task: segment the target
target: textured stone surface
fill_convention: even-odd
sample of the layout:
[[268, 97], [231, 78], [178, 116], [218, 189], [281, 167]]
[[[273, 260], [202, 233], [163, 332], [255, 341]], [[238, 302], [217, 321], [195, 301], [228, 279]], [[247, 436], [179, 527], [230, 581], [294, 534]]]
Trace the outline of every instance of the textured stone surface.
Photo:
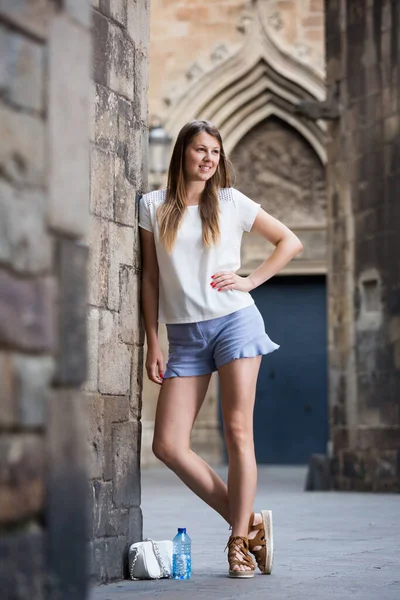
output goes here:
[[8, 600], [42, 600], [45, 596], [46, 583], [45, 568], [45, 534], [38, 526], [31, 526], [25, 531], [21, 531], [16, 534], [2, 534], [0, 541], [0, 577], [3, 597]]
[[36, 434], [14, 435], [1, 435], [0, 447], [0, 524], [7, 525], [36, 516], [43, 510], [44, 504], [45, 445], [42, 436]]
[[111, 154], [98, 148], [92, 148], [91, 155], [91, 181], [92, 179], [90, 194], [90, 207], [92, 214], [111, 220], [114, 214], [114, 156]]
[[[86, 452], [85, 437], [86, 421], [81, 399], [81, 392], [75, 389], [65, 390], [52, 391], [49, 403], [48, 420], [47, 510], [47, 522], [51, 524], [47, 536], [50, 597], [60, 598], [85, 598], [87, 584], [86, 575], [87, 570], [86, 537], [86, 509], [87, 493]], [[67, 561], [63, 559], [68, 548], [71, 550]]]
[[79, 386], [85, 381], [87, 370], [87, 351], [86, 347], [87, 331], [86, 323], [87, 317], [87, 274], [86, 270], [88, 255], [88, 248], [82, 244], [64, 239], [60, 239], [57, 247], [59, 280], [58, 309], [59, 339], [57, 358], [57, 368], [54, 381], [55, 385], [72, 386]]
[[126, 422], [129, 418], [129, 401], [127, 396], [108, 396], [104, 398], [104, 445], [105, 449], [103, 457], [103, 476], [105, 480], [113, 480], [113, 468], [115, 452], [112, 433], [114, 423]]
[[27, 184], [37, 186], [44, 186], [45, 180], [45, 131], [43, 121], [38, 117], [15, 111], [5, 106], [0, 105], [0, 137], [2, 141], [0, 152], [0, 169], [6, 179], [19, 184]]
[[0, 360], [0, 367], [2, 386], [0, 393], [0, 404], [2, 408], [0, 416], [0, 421], [3, 426], [26, 427], [43, 427], [45, 422], [48, 388], [54, 372], [54, 360], [49, 357], [37, 357], [2, 353]]
[[39, 111], [43, 110], [44, 94], [44, 50], [43, 46], [28, 39], [24, 36], [9, 32], [5, 27], [0, 26], [0, 48], [4, 60], [0, 74], [0, 85], [7, 101], [19, 107]]
[[140, 505], [140, 481], [139, 470], [141, 431], [141, 424], [137, 422], [127, 422], [123, 423], [114, 424], [112, 428], [112, 439], [114, 455], [113, 474], [114, 487], [113, 488], [113, 499], [115, 506], [122, 507], [128, 507], [134, 505]]
[[99, 331], [99, 392], [106, 394], [110, 394], [127, 395], [130, 388], [131, 364], [131, 352], [129, 347], [119, 341], [118, 334], [118, 314], [103, 309], [100, 314]]
[[90, 235], [89, 283], [89, 304], [99, 307], [103, 307], [107, 305], [108, 289], [108, 276], [110, 256], [109, 223], [102, 219], [91, 216]]
[[[330, 278], [329, 313], [331, 342], [329, 359], [333, 368], [330, 380], [330, 405], [335, 465], [334, 484], [337, 488], [382, 491], [398, 491], [400, 487], [398, 452], [400, 371], [396, 362], [392, 325], [400, 315], [399, 294], [400, 276], [396, 257], [399, 253], [398, 232], [400, 224], [398, 205], [399, 171], [394, 162], [399, 151], [398, 126], [399, 111], [398, 94], [398, 55], [393, 51], [398, 39], [398, 10], [379, 2], [357, 11], [349, 1], [339, 5], [327, 3], [327, 43], [329, 84], [331, 91], [339, 79], [342, 110], [340, 123], [330, 126], [331, 143], [328, 148], [328, 193], [330, 201]], [[342, 66], [340, 71], [335, 69], [336, 63]]]
[[49, 24], [56, 11], [56, 4], [47, 0], [20, 0], [16, 1], [4, 0], [1, 4], [1, 13], [13, 25], [23, 29], [23, 31], [45, 40], [48, 35]]
[[[138, 405], [141, 392], [141, 377], [136, 371], [142, 349], [136, 345], [142, 334], [138, 324], [139, 241], [137, 234], [137, 214], [136, 193], [146, 181], [146, 164], [143, 158], [143, 132], [147, 130], [147, 124], [139, 123], [139, 110], [145, 111], [147, 106], [146, 72], [149, 63], [135, 64], [135, 53], [142, 43], [143, 54], [147, 52], [148, 38], [148, 3], [120, 0], [105, 2], [92, 2], [93, 10], [93, 101], [91, 127], [91, 207], [89, 286], [89, 373], [84, 388], [91, 392], [87, 401], [90, 424], [88, 433], [93, 481], [89, 495], [93, 510], [92, 542], [89, 546], [91, 577], [98, 582], [121, 578], [124, 573], [124, 559], [131, 526], [129, 512], [137, 502], [132, 481], [139, 478], [137, 425], [128, 420], [138, 418], [131, 408], [132, 396]], [[142, 41], [131, 37], [126, 25], [134, 9], [142, 21], [136, 23]], [[146, 19], [139, 16], [146, 11]], [[136, 529], [142, 524], [137, 521]]]
[[54, 313], [54, 284], [49, 278], [39, 278], [35, 280], [20, 280], [0, 269], [0, 344], [8, 347], [26, 350], [45, 351], [51, 351], [55, 348]]
[[326, 221], [326, 200], [324, 170], [316, 154], [301, 136], [293, 129], [276, 118], [266, 120], [248, 133], [241, 141], [230, 157], [236, 171], [238, 188], [255, 201], [260, 202], [265, 210], [289, 225], [324, 225]]
[[89, 29], [91, 22], [91, 12], [90, 8], [91, 4], [90, 0], [65, 0], [64, 6], [67, 14], [69, 15], [79, 23]]
[[120, 338], [124, 343], [133, 344], [139, 342], [140, 321], [141, 317], [139, 299], [139, 292], [138, 288], [139, 284], [138, 277], [138, 273], [132, 268], [125, 265], [121, 267], [120, 274]]
[[86, 437], [88, 448], [87, 454], [88, 456], [88, 475], [89, 479], [102, 479], [103, 475], [103, 463], [105, 456], [104, 449], [107, 442], [105, 435], [104, 412], [104, 398], [99, 394], [92, 394], [86, 393], [82, 400], [85, 407], [86, 418], [87, 424]]
[[135, 232], [134, 228], [119, 225], [110, 222], [109, 226], [110, 246], [110, 262], [108, 288], [108, 309], [120, 311], [120, 273], [121, 269], [124, 265], [133, 266], [134, 248], [136, 247]]
[[[111, 49], [108, 57], [109, 63], [109, 88], [128, 100], [134, 100], [134, 82], [137, 77], [137, 68], [135, 64], [134, 46], [132, 42], [121, 29], [115, 25], [109, 24], [110, 47]], [[131, 77], [135, 68], [135, 78]]]
[[[41, 190], [17, 190], [6, 182], [0, 181], [0, 260], [9, 263], [16, 272], [30, 274], [43, 273], [50, 270], [52, 265], [52, 242], [47, 227], [46, 219], [47, 199], [45, 192]], [[39, 238], [41, 243], [36, 243]]]
[[98, 389], [98, 342], [99, 320], [99, 311], [95, 308], [89, 308], [88, 313], [87, 326], [88, 338], [87, 342], [88, 360], [88, 370], [86, 380], [82, 388], [90, 392], [96, 392]]
[[[89, 221], [89, 139], [89, 72], [90, 40], [89, 33], [77, 24], [73, 23], [65, 16], [59, 16], [52, 21], [49, 45], [49, 151], [52, 158], [52, 167], [49, 180], [50, 199], [49, 208], [49, 222], [54, 229], [77, 237], [86, 235]], [[67, 45], [69, 52], [64, 52]]]
[[126, 225], [134, 226], [136, 222], [135, 189], [128, 180], [125, 160], [124, 160], [117, 156], [115, 160], [115, 194], [114, 198], [115, 210], [115, 220], [120, 223]]
[[95, 97], [94, 101], [95, 115], [94, 134], [92, 138], [96, 145], [109, 152], [115, 152], [120, 139], [117, 134], [118, 126], [118, 110], [119, 100], [117, 94], [102, 86], [103, 85], [95, 84]]

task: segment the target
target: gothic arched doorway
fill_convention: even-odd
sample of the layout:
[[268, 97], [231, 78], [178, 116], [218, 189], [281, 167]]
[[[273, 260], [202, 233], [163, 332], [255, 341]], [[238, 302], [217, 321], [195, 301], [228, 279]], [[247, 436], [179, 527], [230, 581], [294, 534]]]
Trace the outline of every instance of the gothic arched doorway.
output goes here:
[[[300, 134], [280, 119], [269, 118], [250, 130], [234, 149], [230, 157], [236, 172], [236, 187], [263, 206], [265, 210], [295, 230], [304, 243], [304, 252], [281, 274], [253, 291], [253, 296], [264, 318], [267, 332], [282, 348], [263, 358], [257, 389], [255, 416], [255, 444], [258, 463], [293, 464], [305, 464], [312, 453], [325, 453], [328, 439], [326, 291], [324, 269], [313, 269], [313, 265], [325, 263], [326, 249], [326, 205], [324, 168], [314, 150]], [[244, 235], [242, 271], [249, 273], [274, 249], [256, 235]]]

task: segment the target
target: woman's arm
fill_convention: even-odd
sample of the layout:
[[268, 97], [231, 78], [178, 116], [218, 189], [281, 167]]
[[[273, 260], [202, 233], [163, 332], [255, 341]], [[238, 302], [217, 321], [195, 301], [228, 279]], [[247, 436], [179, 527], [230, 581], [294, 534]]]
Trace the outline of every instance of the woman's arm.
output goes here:
[[226, 291], [234, 289], [241, 291], [249, 292], [263, 283], [272, 277], [277, 273], [293, 258], [303, 249], [303, 245], [297, 236], [287, 227], [282, 223], [267, 213], [260, 207], [250, 232], [257, 233], [275, 245], [275, 249], [271, 256], [266, 259], [260, 266], [247, 277], [243, 277], [231, 272], [218, 272], [213, 275], [211, 285], [218, 291]]
[[248, 291], [252, 290], [271, 278], [292, 260], [303, 249], [303, 245], [300, 240], [289, 228], [260, 208], [252, 227], [251, 232], [257, 233], [275, 245], [275, 249], [271, 255], [254, 271], [247, 277], [250, 287]]
[[140, 234], [142, 266], [141, 295], [141, 309], [144, 321], [147, 343], [147, 347], [146, 368], [149, 379], [156, 383], [161, 384], [164, 368], [163, 359], [158, 340], [158, 313], [159, 291], [159, 270], [154, 241], [154, 234], [142, 228], [139, 228]]

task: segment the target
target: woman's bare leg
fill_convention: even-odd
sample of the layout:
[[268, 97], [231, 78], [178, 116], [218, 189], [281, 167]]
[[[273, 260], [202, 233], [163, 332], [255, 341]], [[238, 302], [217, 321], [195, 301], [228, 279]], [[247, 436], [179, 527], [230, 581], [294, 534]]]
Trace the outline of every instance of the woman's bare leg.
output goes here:
[[225, 436], [229, 459], [228, 482], [229, 520], [232, 526], [232, 536], [248, 537], [249, 518], [253, 508], [257, 482], [257, 470], [254, 447], [253, 422], [253, 416], [257, 378], [261, 361], [261, 356], [251, 358], [237, 359], [219, 368], [222, 409]]
[[211, 375], [192, 377], [178, 377], [165, 379], [162, 384], [156, 411], [153, 451], [156, 456], [178, 475], [181, 480], [198, 496], [221, 515], [229, 523], [229, 512], [227, 486], [207, 463], [190, 449], [190, 436], [194, 422], [203, 403], [208, 387]]

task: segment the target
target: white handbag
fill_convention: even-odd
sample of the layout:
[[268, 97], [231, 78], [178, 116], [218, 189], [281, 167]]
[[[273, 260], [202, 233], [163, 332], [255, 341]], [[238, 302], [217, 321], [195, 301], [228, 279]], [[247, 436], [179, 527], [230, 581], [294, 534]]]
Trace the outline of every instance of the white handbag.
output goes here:
[[153, 579], [168, 578], [172, 576], [172, 565], [173, 543], [169, 540], [157, 541], [146, 539], [144, 541], [135, 543], [130, 546], [128, 555], [130, 577], [135, 580], [140, 579]]

